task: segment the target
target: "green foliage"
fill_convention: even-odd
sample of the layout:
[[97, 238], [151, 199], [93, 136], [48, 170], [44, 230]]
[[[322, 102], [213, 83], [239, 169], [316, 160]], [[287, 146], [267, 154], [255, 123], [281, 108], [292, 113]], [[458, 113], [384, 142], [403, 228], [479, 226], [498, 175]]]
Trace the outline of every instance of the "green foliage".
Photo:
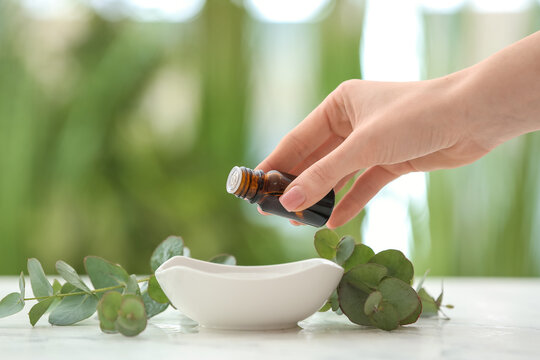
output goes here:
[[139, 296], [127, 294], [122, 296], [122, 300], [116, 321], [116, 327], [120, 333], [126, 336], [136, 336], [146, 328], [147, 318], [143, 301]]
[[354, 266], [367, 263], [374, 255], [374, 251], [369, 247], [363, 244], [356, 244], [354, 248], [353, 252], [349, 258], [343, 263], [344, 270], [346, 271], [350, 270]]
[[24, 300], [20, 293], [15, 292], [9, 294], [0, 301], [0, 318], [6, 317], [17, 313], [24, 308]]
[[337, 235], [330, 230], [324, 229], [316, 233], [314, 241], [316, 250], [322, 258], [330, 258], [344, 267], [345, 271], [336, 291], [334, 291], [327, 302], [319, 311], [337, 310], [335, 304], [339, 304], [339, 309], [353, 322], [360, 325], [373, 326], [385, 330], [393, 330], [402, 325], [412, 324], [417, 321], [420, 315], [438, 313], [442, 302], [442, 293], [436, 301], [422, 288], [423, 278], [420, 284], [420, 290], [418, 294], [410, 285], [414, 275], [414, 269], [412, 264], [399, 250], [386, 250], [376, 254], [368, 246], [361, 244], [355, 244], [354, 238], [346, 236], [336, 243]]
[[153, 274], [148, 282], [148, 294], [151, 298], [159, 303], [164, 304], [170, 303], [169, 302], [169, 300], [161, 288], [155, 276]]
[[[88, 275], [95, 289], [111, 287], [120, 285], [122, 287], [126, 286], [129, 281], [129, 275], [120, 265], [112, 263], [99, 257], [93, 256], [88, 256], [84, 258], [84, 265]], [[115, 290], [121, 292], [122, 290], [120, 287]]]
[[407, 259], [401, 251], [395, 250], [386, 250], [374, 255], [369, 261], [370, 262], [379, 264], [385, 266], [388, 270], [388, 275], [400, 279], [406, 283], [410, 284], [412, 280], [414, 275], [414, 271], [412, 263]]
[[159, 244], [152, 254], [150, 261], [150, 265], [152, 272], [155, 272], [160, 265], [166, 261], [174, 256], [178, 256], [183, 255], [183, 250], [184, 246], [183, 239], [177, 236], [170, 236]]
[[91, 294], [91, 291], [72, 267], [65, 262], [61, 260], [56, 262], [56, 269], [59, 274], [69, 283], [88, 294]]
[[100, 327], [103, 332], [108, 333], [114, 333], [118, 332], [116, 325], [116, 322], [122, 301], [122, 296], [120, 293], [113, 291], [109, 291], [103, 295], [99, 302], [97, 306], [98, 317], [100, 321]]
[[32, 326], [36, 326], [35, 325], [39, 320], [47, 311], [55, 301], [57, 299], [54, 297], [50, 297], [40, 302], [37, 302], [31, 309], [28, 315], [29, 315], [29, 319]]
[[[50, 314], [48, 319], [50, 324], [55, 325], [71, 325], [88, 318], [95, 313], [98, 301], [98, 297], [93, 294], [79, 294], [81, 295], [65, 296]], [[78, 292], [78, 288], [73, 290], [65, 294], [72, 294]]]
[[[130, 275], [119, 265], [95, 256], [86, 256], [83, 262], [94, 289], [90, 289], [71, 266], [60, 260], [56, 263], [57, 272], [66, 281], [63, 285], [56, 279], [50, 284], [44, 273], [40, 262], [36, 259], [28, 259], [28, 271], [35, 298], [25, 298], [25, 283], [24, 272], [19, 277], [19, 292], [12, 293], [0, 300], [0, 318], [9, 316], [21, 311], [28, 300], [39, 300], [29, 311], [29, 321], [33, 327], [45, 313], [50, 312], [48, 320], [51, 325], [72, 325], [88, 318], [97, 311], [101, 330], [106, 333], [120, 333], [126, 336], [135, 336], [146, 328], [147, 320], [165, 310], [170, 303], [154, 275], [140, 280], [134, 275]], [[151, 258], [151, 268], [156, 269], [164, 262], [174, 256], [182, 255], [185, 249], [182, 239], [176, 236], [170, 236], [157, 247]], [[236, 260], [232, 255], [223, 254], [212, 258], [214, 262], [232, 265], [236, 264]], [[139, 286], [139, 281], [143, 283], [142, 290]]]
[[355, 239], [350, 236], [344, 236], [339, 242], [336, 249], [336, 254], [335, 259], [337, 264], [342, 265], [350, 258], [355, 249]]
[[151, 298], [148, 292], [148, 284], [144, 283], [142, 287], [141, 295], [145, 308], [146, 313], [149, 319], [166, 310], [170, 303], [163, 304], [158, 302]]
[[53, 290], [52, 286], [47, 279], [45, 275], [42, 267], [40, 262], [36, 258], [28, 259], [27, 266], [28, 272], [30, 277], [32, 289], [35, 297], [45, 297], [53, 295]]
[[226, 254], [219, 254], [210, 259], [209, 262], [210, 262], [227, 265], [236, 265], [236, 259], [234, 256]]
[[315, 237], [314, 244], [317, 251], [320, 257], [325, 258], [331, 260], [335, 258], [337, 249], [336, 249], [339, 242], [339, 238], [336, 233], [329, 229], [323, 229], [316, 232]]

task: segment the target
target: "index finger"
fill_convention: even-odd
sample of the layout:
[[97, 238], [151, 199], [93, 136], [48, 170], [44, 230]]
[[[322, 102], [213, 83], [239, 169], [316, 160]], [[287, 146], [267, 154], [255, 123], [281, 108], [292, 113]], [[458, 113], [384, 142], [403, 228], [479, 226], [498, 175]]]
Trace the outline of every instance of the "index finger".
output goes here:
[[255, 168], [266, 172], [273, 169], [285, 172], [289, 172], [291, 170], [310, 155], [334, 133], [331, 123], [343, 120], [343, 114], [334, 91], [301, 122], [282, 139], [272, 153]]

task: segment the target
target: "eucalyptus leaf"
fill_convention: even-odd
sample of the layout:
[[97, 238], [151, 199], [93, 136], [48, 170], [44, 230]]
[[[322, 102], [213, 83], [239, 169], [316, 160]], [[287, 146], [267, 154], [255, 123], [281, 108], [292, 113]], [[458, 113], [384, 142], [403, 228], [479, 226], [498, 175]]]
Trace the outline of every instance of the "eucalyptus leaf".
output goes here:
[[6, 317], [17, 313], [24, 308], [24, 301], [21, 297], [21, 293], [15, 292], [9, 294], [0, 301], [0, 318]]
[[[40, 262], [34, 258], [29, 258], [27, 265], [28, 271], [34, 296], [35, 297], [45, 297], [53, 295], [53, 289], [46, 277]], [[44, 299], [40, 299], [37, 301], [41, 301]]]
[[236, 259], [234, 256], [227, 254], [219, 254], [210, 259], [209, 262], [227, 265], [236, 265]]
[[355, 248], [355, 241], [353, 237], [349, 236], [344, 236], [339, 242], [336, 249], [336, 256], [335, 256], [337, 264], [342, 265], [347, 261], [352, 254]]
[[421, 300], [418, 304], [418, 305], [414, 312], [409, 315], [409, 316], [401, 320], [400, 321], [400, 325], [406, 325], [414, 323], [418, 320], [422, 312], [422, 304]]
[[343, 275], [341, 282], [347, 282], [369, 294], [370, 293], [377, 288], [380, 282], [387, 274], [387, 270], [384, 266], [377, 264], [370, 263], [366, 264], [361, 264], [354, 267]]
[[333, 291], [329, 299], [329, 302], [331, 306], [332, 311], [336, 312], [339, 308], [339, 303], [337, 289]]
[[57, 294], [60, 293], [62, 286], [62, 284], [56, 279], [55, 278], [52, 285], [53, 289], [53, 294]]
[[118, 312], [120, 308], [122, 300], [122, 295], [119, 293], [114, 291], [110, 291], [105, 293], [99, 301], [97, 307], [98, 317], [100, 321], [100, 327], [103, 332], [108, 333], [115, 333], [119, 331], [116, 328], [116, 321], [118, 317]]
[[345, 271], [349, 270], [353, 267], [357, 265], [368, 263], [368, 262], [374, 254], [374, 252], [371, 248], [364, 244], [356, 244], [352, 253], [348, 259], [344, 262], [343, 266]]
[[191, 257], [191, 252], [189, 248], [185, 246], [183, 248], [183, 253], [182, 255], [186, 257]]
[[118, 317], [116, 320], [116, 327], [120, 333], [126, 336], [136, 336], [146, 328], [147, 318], [143, 301], [140, 296], [132, 295], [124, 295], [122, 298], [122, 302], [118, 313]]
[[444, 290], [442, 289], [441, 288], [441, 292], [435, 301], [436, 304], [438, 308], [440, 308], [442, 304]]
[[439, 308], [436, 303], [435, 299], [430, 295], [427, 292], [424, 288], [422, 288], [418, 291], [418, 295], [421, 301], [422, 305], [422, 311], [421, 316], [423, 317], [427, 317], [434, 316], [438, 314]]
[[321, 312], [325, 312], [331, 309], [331, 305], [330, 302], [327, 302], [317, 311]]
[[178, 236], [170, 236], [159, 244], [152, 254], [150, 261], [150, 265], [152, 272], [155, 272], [158, 267], [166, 261], [171, 258], [175, 256], [183, 255], [183, 251], [184, 243], [182, 238]]
[[69, 283], [81, 290], [91, 295], [91, 291], [88, 287], [73, 268], [69, 264], [59, 259], [56, 263], [56, 269], [59, 274]]
[[399, 279], [409, 284], [410, 284], [414, 274], [414, 269], [412, 264], [404, 255], [401, 251], [392, 249], [380, 252], [372, 257], [369, 261], [371, 263], [376, 263], [385, 266], [388, 270], [388, 276], [394, 277]]
[[30, 310], [28, 316], [29, 316], [29, 320], [32, 326], [36, 326], [35, 325], [38, 321], [47, 311], [51, 306], [57, 298], [55, 297], [51, 297], [39, 302], [37, 302]]
[[125, 294], [131, 294], [140, 295], [140, 290], [136, 276], [133, 274], [131, 275], [130, 275], [124, 291]]
[[314, 245], [319, 256], [326, 259], [333, 260], [336, 256], [337, 246], [339, 242], [339, 238], [337, 234], [333, 231], [329, 229], [323, 229], [316, 232], [314, 239]]
[[[129, 275], [121, 266], [108, 261], [99, 257], [93, 256], [87, 256], [84, 260], [85, 269], [95, 289], [99, 289], [104, 288], [121, 285], [123, 286], [127, 286], [129, 279]], [[119, 288], [114, 291], [122, 292], [123, 289]], [[103, 295], [99, 294], [97, 295], [100, 297]]]
[[169, 300], [163, 291], [157, 280], [157, 279], [153, 274], [148, 282], [148, 295], [154, 300], [160, 303], [165, 304], [169, 303]]
[[373, 313], [370, 317], [371, 324], [375, 326], [380, 329], [388, 331], [396, 329], [399, 325], [399, 316], [398, 312], [393, 305], [387, 302], [383, 301], [380, 305], [377, 311]]
[[19, 286], [21, 298], [24, 302], [25, 294], [25, 281], [24, 272], [22, 272], [20, 273], [19, 282]]
[[369, 326], [371, 322], [369, 318], [364, 311], [364, 305], [369, 295], [369, 293], [362, 290], [348, 282], [342, 280], [337, 289], [340, 308], [349, 319], [351, 321], [357, 324]]
[[148, 285], [143, 283], [141, 295], [144, 305], [146, 313], [148, 318], [151, 318], [166, 310], [169, 304], [162, 304], [157, 302], [150, 297], [148, 293]]
[[71, 325], [88, 318], [95, 313], [98, 300], [97, 296], [84, 294], [82, 295], [65, 296], [50, 314], [48, 320], [51, 325]]
[[382, 280], [377, 288], [381, 293], [385, 302], [389, 303], [396, 309], [398, 316], [398, 321], [408, 319], [417, 309], [420, 304], [420, 300], [417, 294], [411, 286], [402, 280], [395, 278], [389, 277]]
[[371, 315], [375, 310], [376, 312], [383, 298], [381, 292], [377, 291], [375, 291], [370, 294], [369, 295], [364, 305], [364, 312], [367, 316]]
[[60, 294], [66, 294], [76, 292], [80, 292], [81, 290], [75, 287], [75, 286], [67, 282], [63, 284], [60, 290]]

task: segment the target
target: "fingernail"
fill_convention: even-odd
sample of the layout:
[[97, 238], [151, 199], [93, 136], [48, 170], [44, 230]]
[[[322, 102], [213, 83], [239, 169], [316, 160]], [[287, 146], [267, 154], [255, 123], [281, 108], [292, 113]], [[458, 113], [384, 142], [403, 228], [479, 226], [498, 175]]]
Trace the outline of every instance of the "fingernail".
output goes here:
[[305, 202], [306, 198], [305, 194], [299, 186], [295, 186], [292, 188], [279, 198], [280, 202], [284, 208], [288, 211], [292, 211], [297, 209], [301, 205]]

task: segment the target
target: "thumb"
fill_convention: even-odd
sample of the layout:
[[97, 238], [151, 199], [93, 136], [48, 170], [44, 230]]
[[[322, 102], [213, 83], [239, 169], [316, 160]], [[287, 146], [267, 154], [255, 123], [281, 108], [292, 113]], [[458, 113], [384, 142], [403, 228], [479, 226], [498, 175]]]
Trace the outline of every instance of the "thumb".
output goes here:
[[280, 201], [283, 207], [288, 211], [301, 211], [313, 205], [319, 201], [343, 178], [355, 170], [352, 159], [348, 159], [348, 143], [347, 140], [327, 155], [316, 162], [300, 174], [287, 188], [284, 194], [280, 197]]

